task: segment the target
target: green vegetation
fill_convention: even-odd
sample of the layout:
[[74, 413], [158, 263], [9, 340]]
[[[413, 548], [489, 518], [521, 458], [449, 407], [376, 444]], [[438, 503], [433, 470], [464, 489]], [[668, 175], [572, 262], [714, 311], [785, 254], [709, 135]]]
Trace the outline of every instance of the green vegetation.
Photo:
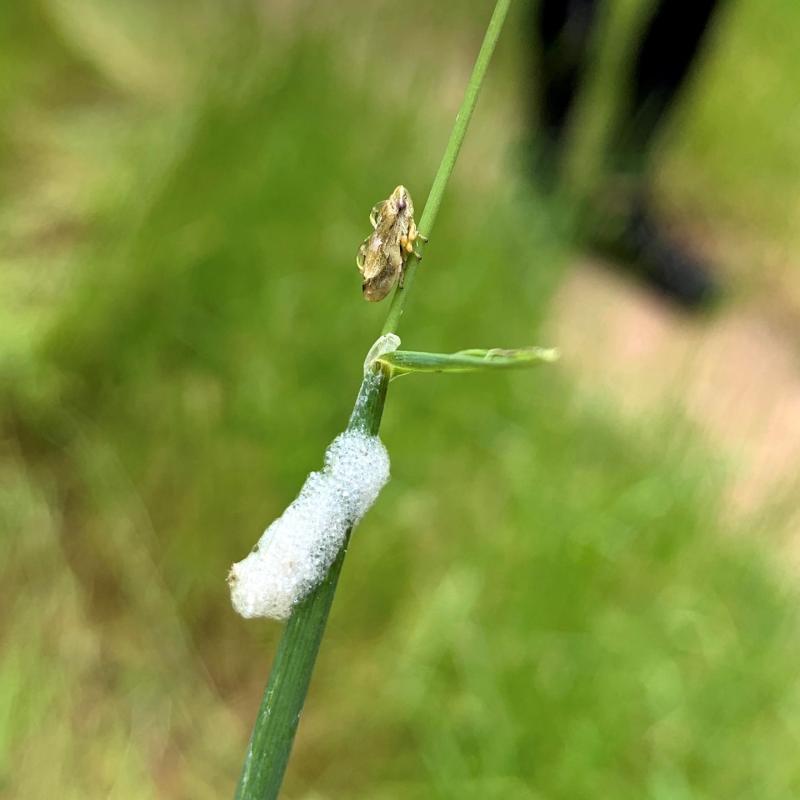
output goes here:
[[[266, 800], [279, 794], [338, 581], [352, 531], [352, 525], [344, 535], [341, 550], [321, 582], [295, 607], [281, 637], [271, 669], [270, 676], [247, 749], [236, 795], [237, 800]], [[424, 232], [420, 244], [424, 244], [433, 231], [436, 217], [476, 106], [478, 96], [510, 7], [510, 0], [497, 0], [446, 147], [422, 213], [420, 224]], [[364, 362], [364, 375], [347, 428], [377, 436], [382, 418], [388, 386], [395, 366], [379, 357]], [[381, 339], [394, 337], [396, 347], [399, 342], [396, 332], [414, 276], [422, 256], [415, 250], [404, 265], [404, 284], [395, 287]], [[406, 357], [405, 367], [437, 360], [440, 371], [442, 359], [449, 363], [471, 361], [475, 356], [445, 356], [396, 350], [395, 355]], [[479, 366], [485, 369], [490, 364], [496, 368], [502, 362], [519, 364], [522, 359], [482, 359]], [[537, 356], [527, 351], [527, 364], [533, 363]], [[468, 363], [467, 368], [475, 370], [475, 363]], [[377, 342], [368, 352], [374, 353]]]
[[[0, 58], [16, 68], [0, 75], [3, 128], [0, 301], [2, 619], [0, 629], [0, 797], [223, 797], [231, 794], [280, 626], [242, 621], [229, 609], [225, 573], [293, 494], [347, 418], [361, 375], [352, 353], [366, 353], [387, 310], [362, 302], [354, 259], [372, 204], [400, 181], [424, 198], [487, 10], [470, 4], [443, 4], [427, 22], [427, 4], [331, 7], [222, 15], [213, 4], [117, 3], [70, 3], [5, 4]], [[770, 551], [773, 539], [726, 536], [714, 461], [692, 444], [693, 434], [671, 418], [637, 428], [577, 397], [565, 373], [557, 368], [396, 381], [381, 433], [392, 455], [393, 479], [353, 538], [286, 781], [286, 797], [458, 798], [793, 798], [800, 795], [797, 597], [782, 587]], [[550, 343], [539, 329], [568, 250], [550, 227], [554, 215], [529, 194], [499, 145], [497, 114], [511, 115], [509, 81], [519, 57], [510, 40], [488, 85], [430, 244], [406, 318], [403, 348], [454, 352], [468, 345]], [[736, 158], [751, 138], [714, 132], [706, 113], [687, 107], [686, 137], [670, 144], [665, 161], [692, 176], [710, 217], [736, 223], [760, 190], [751, 160]], [[725, 21], [741, 65], [767, 76], [743, 2]], [[757, 132], [771, 120], [785, 133], [764, 158], [797, 152], [773, 92], [738, 125]], [[731, 85], [719, 73], [720, 54], [695, 88], [722, 115]], [[784, 0], [763, 3], [787, 38], [800, 30], [800, 11]], [[798, 75], [797, 48], [778, 48], [768, 70]], [[419, 29], [387, 72], [386, 54], [413, 20]], [[786, 173], [773, 187], [789, 209], [800, 182]], [[726, 203], [711, 193], [717, 176], [725, 177]]]

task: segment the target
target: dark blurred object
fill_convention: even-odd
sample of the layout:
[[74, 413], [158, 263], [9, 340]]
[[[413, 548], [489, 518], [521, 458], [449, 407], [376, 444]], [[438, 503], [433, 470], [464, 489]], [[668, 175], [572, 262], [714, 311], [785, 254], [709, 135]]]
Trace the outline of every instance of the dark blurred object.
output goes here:
[[[666, 234], [648, 198], [647, 167], [654, 139], [687, 79], [719, 0], [697, 0], [693, 4], [657, 0], [633, 59], [626, 97], [609, 140], [610, 179], [607, 192], [600, 191], [596, 205], [599, 218], [605, 222], [598, 234], [592, 234], [592, 244], [614, 257], [684, 307], [692, 308], [706, 305], [720, 293], [708, 265]], [[563, 163], [569, 119], [590, 62], [590, 44], [598, 17], [599, 0], [539, 0], [533, 22], [541, 42], [541, 54], [534, 67], [540, 83], [536, 121], [540, 138], [535, 169], [540, 185], [548, 192], [557, 187]], [[628, 187], [621, 194], [618, 185]]]

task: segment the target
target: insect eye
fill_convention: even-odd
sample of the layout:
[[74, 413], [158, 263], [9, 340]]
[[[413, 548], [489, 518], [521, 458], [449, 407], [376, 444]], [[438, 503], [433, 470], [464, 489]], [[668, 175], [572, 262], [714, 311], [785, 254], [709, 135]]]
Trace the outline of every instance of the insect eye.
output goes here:
[[403, 211], [407, 208], [407, 203], [405, 199], [403, 198], [398, 201], [398, 209], [399, 211]]

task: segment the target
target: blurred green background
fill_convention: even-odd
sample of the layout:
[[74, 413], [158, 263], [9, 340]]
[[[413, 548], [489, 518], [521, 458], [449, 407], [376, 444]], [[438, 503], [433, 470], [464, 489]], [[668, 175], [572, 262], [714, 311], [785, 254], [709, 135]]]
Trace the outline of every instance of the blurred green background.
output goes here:
[[[0, 798], [213, 798], [231, 796], [280, 628], [274, 622], [244, 622], [231, 611], [224, 576], [295, 493], [348, 416], [365, 354], [387, 310], [361, 301], [354, 257], [371, 205], [402, 181], [422, 206], [490, 11], [490, 3], [282, 2], [15, 0], [0, 7], [0, 420], [1, 430]], [[393, 479], [353, 539], [286, 782], [286, 798], [795, 798], [800, 796], [800, 638], [795, 573], [782, 566], [795, 493], [745, 519], [726, 513], [725, 466], [693, 426], [676, 414], [624, 417], [610, 400], [577, 391], [570, 364], [498, 376], [420, 376], [392, 385], [381, 435], [392, 456]], [[665, 201], [702, 220], [741, 298], [798, 297], [790, 258], [753, 259], [763, 248], [798, 253], [800, 169], [800, 6], [789, 0], [730, 2], [660, 158], [659, 186]], [[524, 40], [518, 7], [501, 43], [401, 329], [405, 347], [445, 352], [470, 347], [559, 344], [547, 335], [551, 299], [572, 259], [569, 213], [543, 203], [528, 186], [520, 144], [525, 134]], [[590, 177], [628, 27], [644, 4], [616, 0], [578, 139], [575, 174]]]

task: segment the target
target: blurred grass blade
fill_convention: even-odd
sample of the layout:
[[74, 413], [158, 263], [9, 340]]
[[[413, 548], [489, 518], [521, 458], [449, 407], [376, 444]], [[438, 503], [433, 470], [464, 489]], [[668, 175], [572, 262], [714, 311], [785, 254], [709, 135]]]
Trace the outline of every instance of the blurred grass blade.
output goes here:
[[391, 377], [395, 377], [416, 372], [437, 372], [456, 373], [486, 371], [498, 369], [512, 369], [530, 367], [543, 363], [551, 363], [557, 360], [559, 356], [557, 349], [534, 347], [514, 349], [469, 349], [450, 354], [444, 354], [399, 350], [384, 354], [376, 360], [390, 369]]

